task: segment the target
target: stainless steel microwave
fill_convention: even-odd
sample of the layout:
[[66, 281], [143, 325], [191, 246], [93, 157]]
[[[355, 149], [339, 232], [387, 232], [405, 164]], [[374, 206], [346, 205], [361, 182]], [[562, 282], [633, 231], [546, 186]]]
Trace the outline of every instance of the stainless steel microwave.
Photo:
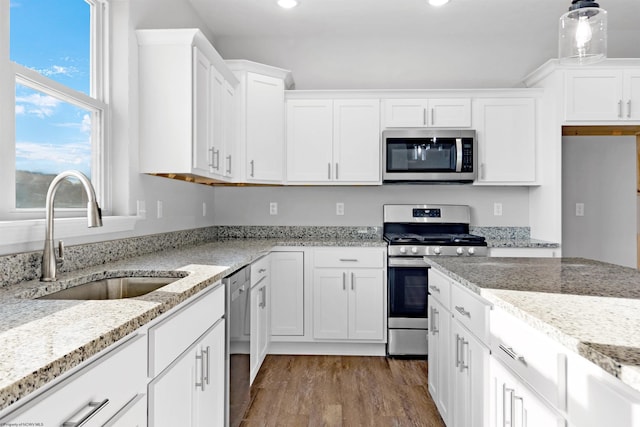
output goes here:
[[472, 182], [476, 178], [477, 160], [477, 143], [475, 130], [465, 129], [439, 129], [400, 128], [384, 130], [382, 134], [383, 144], [383, 182], [410, 182], [414, 183], [423, 182]]

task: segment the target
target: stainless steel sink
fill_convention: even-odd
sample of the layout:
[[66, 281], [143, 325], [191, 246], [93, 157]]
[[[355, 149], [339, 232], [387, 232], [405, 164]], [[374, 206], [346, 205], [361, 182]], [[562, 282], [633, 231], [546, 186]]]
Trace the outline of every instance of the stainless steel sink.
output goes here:
[[136, 297], [146, 294], [166, 285], [180, 279], [180, 277], [121, 277], [117, 278], [111, 278], [94, 281], [75, 286], [40, 297], [37, 299], [78, 300], [97, 300], [120, 299]]

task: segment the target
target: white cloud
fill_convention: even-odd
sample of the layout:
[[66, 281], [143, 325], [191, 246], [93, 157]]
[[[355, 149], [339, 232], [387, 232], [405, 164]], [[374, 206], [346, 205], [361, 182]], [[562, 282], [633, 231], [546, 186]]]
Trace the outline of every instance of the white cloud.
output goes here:
[[39, 93], [33, 93], [26, 96], [16, 97], [16, 112], [21, 111], [21, 114], [26, 114], [35, 115], [41, 118], [49, 117], [53, 115], [54, 111], [62, 101], [54, 97], [47, 95], [43, 95]]
[[51, 67], [43, 69], [34, 69], [38, 72], [43, 75], [48, 77], [58, 75], [62, 75], [72, 77], [78, 73], [78, 68], [71, 66], [67, 67], [58, 65], [52, 65]]
[[19, 141], [16, 144], [16, 154], [17, 160], [21, 163], [36, 163], [44, 161], [61, 165], [67, 165], [71, 166], [78, 165], [90, 164], [91, 160], [91, 147], [89, 142], [81, 143], [71, 143], [58, 145]]
[[15, 108], [15, 114], [17, 115], [21, 115], [25, 114], [25, 106], [23, 105], [16, 105]]

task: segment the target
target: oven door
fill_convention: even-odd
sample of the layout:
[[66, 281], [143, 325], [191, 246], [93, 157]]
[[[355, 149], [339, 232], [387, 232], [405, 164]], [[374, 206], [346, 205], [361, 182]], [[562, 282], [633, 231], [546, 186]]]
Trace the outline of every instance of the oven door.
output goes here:
[[388, 267], [388, 297], [389, 301], [388, 320], [388, 328], [427, 329], [428, 325], [427, 314], [428, 282], [428, 267], [422, 258], [389, 258]]

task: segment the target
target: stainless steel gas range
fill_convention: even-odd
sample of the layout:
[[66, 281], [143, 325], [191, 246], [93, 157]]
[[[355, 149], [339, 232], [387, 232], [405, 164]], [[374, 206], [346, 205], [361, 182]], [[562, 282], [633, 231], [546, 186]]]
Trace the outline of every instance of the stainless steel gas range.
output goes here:
[[423, 259], [424, 255], [443, 256], [486, 256], [487, 249], [484, 237], [475, 235], [469, 233], [470, 217], [470, 207], [463, 205], [383, 205], [383, 236], [388, 244], [388, 335], [387, 354], [391, 356], [422, 356], [428, 353], [426, 336], [428, 331], [427, 305], [428, 291], [428, 268]]

